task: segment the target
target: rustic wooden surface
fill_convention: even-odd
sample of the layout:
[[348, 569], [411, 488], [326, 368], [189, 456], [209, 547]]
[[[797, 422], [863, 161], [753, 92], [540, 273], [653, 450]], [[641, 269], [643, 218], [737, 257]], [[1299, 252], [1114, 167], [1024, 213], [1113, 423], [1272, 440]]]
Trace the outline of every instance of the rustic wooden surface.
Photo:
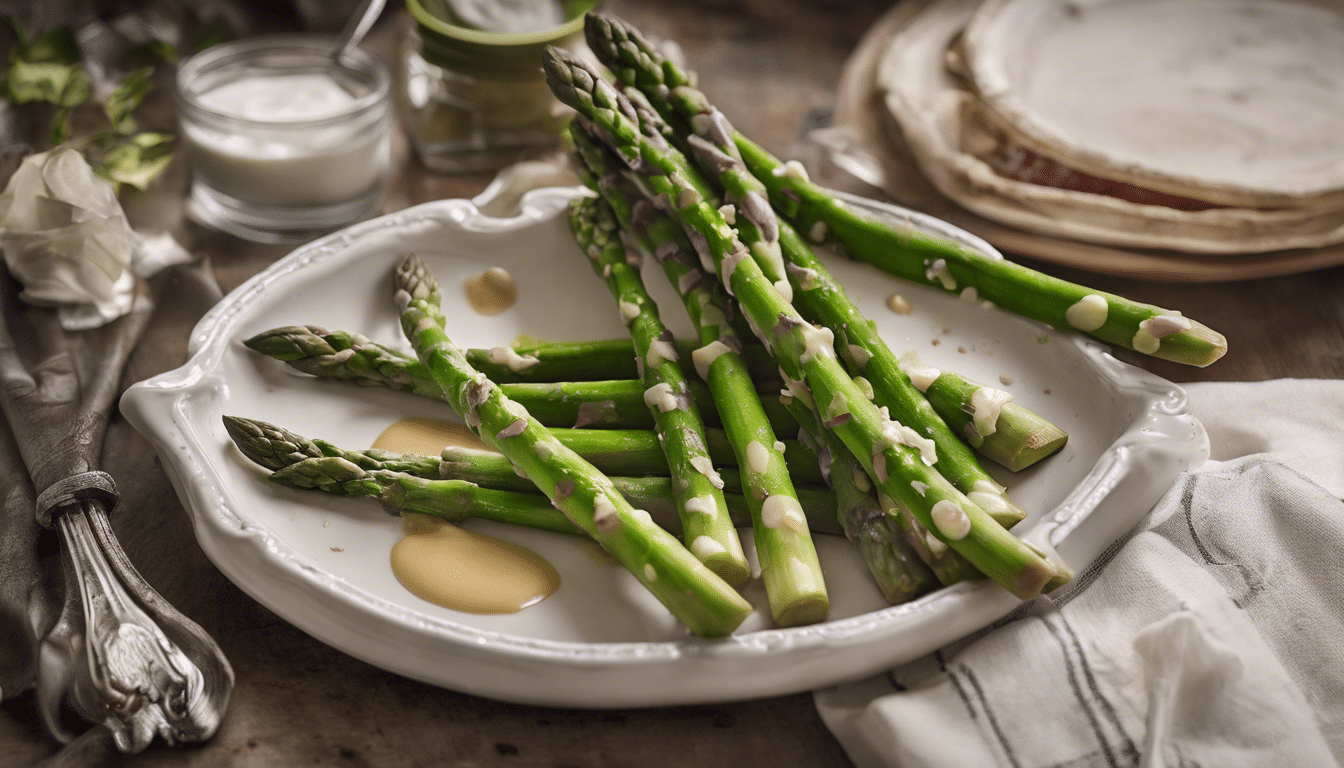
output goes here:
[[[150, 501], [136, 513], [162, 520], [151, 536], [126, 530], [122, 544], [150, 582], [218, 639], [238, 675], [229, 716], [212, 742], [196, 749], [154, 749], [118, 764], [145, 766], [375, 766], [386, 768], [437, 766], [615, 767], [620, 766], [753, 766], [825, 768], [850, 764], [815, 712], [810, 695], [709, 706], [612, 711], [563, 710], [505, 704], [415, 683], [338, 653], [288, 625], [225, 581], [201, 554], [169, 483], [154, 459], [151, 471], [127, 472], [127, 496]], [[709, 95], [726, 109], [739, 128], [782, 156], [809, 156], [801, 137], [808, 128], [826, 123], [843, 63], [868, 25], [884, 10], [885, 3], [751, 0], [743, 3], [611, 0], [605, 6], [650, 32], [679, 41]], [[1049, 272], [1156, 304], [1178, 308], [1227, 334], [1232, 349], [1222, 361], [1203, 371], [1151, 360], [1128, 359], [1175, 381], [1257, 380], [1281, 377], [1344, 377], [1344, 268], [1255, 282], [1208, 285], [1172, 285], [1090, 275], [1042, 265]], [[289, 249], [253, 245], [191, 227], [183, 234], [198, 251], [210, 254], [223, 289], [231, 289]], [[389, 210], [437, 198], [473, 196], [487, 184], [488, 176], [436, 176], [407, 158], [387, 199]], [[51, 750], [37, 728], [30, 698], [7, 703], [0, 715], [0, 764], [28, 765]], [[137, 204], [139, 217], [169, 221], [180, 213], [173, 200], [152, 200]], [[147, 447], [121, 422], [109, 437], [147, 454]], [[397, 25], [383, 24], [377, 35], [387, 51]]]

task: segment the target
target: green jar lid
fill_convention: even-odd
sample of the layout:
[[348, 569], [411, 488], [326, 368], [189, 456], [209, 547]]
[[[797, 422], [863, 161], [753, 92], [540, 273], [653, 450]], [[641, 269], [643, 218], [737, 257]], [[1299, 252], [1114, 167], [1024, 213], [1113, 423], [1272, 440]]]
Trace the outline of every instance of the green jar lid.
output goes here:
[[585, 14], [597, 6], [601, 0], [566, 0], [563, 4], [568, 21], [556, 28], [539, 32], [519, 34], [496, 33], [458, 25], [444, 18], [448, 13], [442, 0], [406, 0], [405, 4], [415, 22], [420, 41], [420, 55], [428, 61], [443, 68], [486, 79], [524, 79], [540, 77], [541, 57], [547, 45], [569, 46], [582, 35]]

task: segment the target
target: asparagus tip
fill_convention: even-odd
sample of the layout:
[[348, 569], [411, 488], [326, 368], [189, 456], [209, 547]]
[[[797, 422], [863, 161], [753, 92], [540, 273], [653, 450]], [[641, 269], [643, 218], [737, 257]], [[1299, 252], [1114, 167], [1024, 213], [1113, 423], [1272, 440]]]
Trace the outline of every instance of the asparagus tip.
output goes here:
[[405, 255], [397, 265], [394, 274], [394, 285], [398, 295], [405, 293], [404, 299], [406, 304], [416, 300], [425, 300], [437, 306], [441, 300], [440, 285], [420, 256], [414, 253]]
[[350, 495], [341, 487], [345, 483], [367, 477], [369, 473], [347, 459], [336, 457], [315, 457], [296, 462], [278, 469], [270, 476], [270, 480], [286, 487], [305, 490], [318, 489], [336, 495]]
[[260, 427], [261, 422], [230, 415], [223, 415], [222, 418], [226, 431], [235, 443], [240, 443], [252, 440], [261, 435], [262, 431]]
[[331, 354], [335, 352], [325, 338], [329, 333], [326, 329], [312, 325], [279, 326], [242, 341], [249, 349], [276, 359], [286, 362], [322, 354]]
[[308, 441], [298, 435], [266, 422], [234, 416], [224, 415], [222, 419], [227, 433], [244, 456], [253, 462], [273, 472], [283, 468], [310, 455], [303, 447]]

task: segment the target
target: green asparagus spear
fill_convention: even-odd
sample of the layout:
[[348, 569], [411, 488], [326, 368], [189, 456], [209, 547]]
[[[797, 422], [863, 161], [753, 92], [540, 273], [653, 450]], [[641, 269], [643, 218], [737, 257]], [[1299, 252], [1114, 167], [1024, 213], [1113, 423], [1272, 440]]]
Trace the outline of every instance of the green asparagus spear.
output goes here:
[[596, 198], [586, 197], [573, 200], [570, 211], [571, 226], [581, 250], [585, 251], [596, 274], [604, 280], [618, 305], [642, 364], [646, 403], [654, 416], [661, 445], [673, 478], [677, 479], [675, 497], [690, 549], [706, 566], [731, 584], [740, 585], [750, 577], [750, 567], [729, 516], [722, 490], [722, 481], [709, 458], [703, 424], [677, 360], [671, 333], [660, 319], [657, 306], [647, 292], [638, 270], [639, 256], [627, 252], [614, 217], [606, 203]]
[[[383, 386], [441, 400], [443, 394], [429, 376], [427, 369], [417, 360], [387, 346], [372, 341], [359, 334], [342, 331], [328, 331], [316, 326], [286, 326], [265, 331], [243, 342], [252, 349], [285, 362], [304, 373], [371, 386]], [[499, 384], [506, 395], [526, 408], [536, 418], [548, 427], [596, 427], [622, 429], [652, 429], [655, 421], [644, 401], [645, 388], [642, 381], [621, 379], [562, 382], [525, 381]], [[721, 420], [704, 383], [688, 380], [691, 396], [708, 426], [721, 427]], [[771, 398], [764, 403], [773, 428], [789, 435], [798, 429], [789, 414]], [[767, 392], [779, 391], [778, 382], [760, 381], [758, 387]], [[679, 345], [679, 355], [689, 355], [695, 347], [689, 344]], [[633, 355], [633, 348], [628, 340], [620, 340], [626, 351]], [[761, 348], [758, 356], [769, 357]]]
[[607, 172], [605, 152], [581, 131], [574, 131], [573, 139], [579, 154], [581, 174], [589, 185], [602, 193], [618, 221], [647, 254], [659, 260], [670, 283], [678, 291], [704, 346], [692, 353], [699, 374], [708, 384], [744, 478], [746, 498], [751, 509], [756, 551], [772, 616], [779, 627], [821, 622], [829, 612], [829, 599], [806, 516], [779, 449], [784, 444], [777, 440], [740, 351], [742, 345], [729, 323], [730, 306], [715, 282], [704, 279], [677, 224], [650, 209], [647, 216], [637, 216], [632, 196], [619, 184], [619, 177]]
[[593, 125], [592, 133], [610, 147], [641, 178], [650, 199], [680, 219], [698, 252], [713, 262], [720, 280], [737, 300], [760, 338], [766, 343], [787, 376], [808, 389], [827, 423], [861, 462], [883, 492], [912, 509], [919, 519], [985, 574], [1022, 599], [1033, 596], [1058, 575], [1056, 567], [1022, 541], [1008, 533], [985, 512], [930, 467], [932, 448], [921, 450], [927, 441], [912, 429], [888, 418], [874, 406], [836, 361], [830, 332], [807, 323], [773, 286], [747, 252], [722, 214], [705, 200], [686, 161], [655, 130], [645, 131], [630, 101], [573, 55], [554, 48], [548, 50], [543, 61], [552, 91]]
[[1226, 339], [1219, 333], [1176, 312], [1082, 286], [1035, 271], [1000, 257], [991, 257], [947, 239], [924, 233], [910, 225], [884, 220], [858, 210], [810, 181], [800, 164], [782, 162], [738, 132], [734, 138], [745, 163], [769, 190], [773, 205], [814, 241], [838, 240], [847, 254], [907, 280], [981, 298], [1009, 311], [1066, 330], [1078, 330], [1100, 340], [1160, 358], [1200, 367], [1213, 363], [1227, 351]]
[[[560, 444], [576, 453], [604, 474], [626, 476], [669, 476], [669, 470], [655, 433], [647, 430], [551, 429], [551, 434]], [[274, 471], [300, 457], [311, 458], [326, 456], [340, 457], [367, 469], [377, 468], [408, 472], [426, 477], [458, 476], [453, 474], [435, 474], [438, 460], [446, 461], [454, 446], [446, 446], [441, 458], [405, 456], [377, 449], [357, 451], [344, 450], [320, 440], [293, 442], [294, 434], [257, 421], [249, 430], [269, 430], [250, 456], [253, 461]], [[784, 440], [789, 473], [803, 483], [824, 484], [817, 466], [817, 457], [811, 449], [795, 440]], [[723, 430], [707, 429], [706, 434], [709, 457], [723, 477], [723, 468], [736, 467], [736, 456]], [[521, 477], [517, 487], [525, 490], [534, 486]], [[512, 464], [501, 458], [511, 473]], [[240, 435], [231, 433], [241, 446]], [[505, 487], [494, 483], [490, 487]]]
[[[353, 466], [368, 473], [383, 473], [366, 479], [386, 478], [398, 473], [429, 480], [449, 480], [507, 494], [476, 496], [472, 489], [448, 484], [442, 509], [428, 512], [452, 520], [477, 517], [567, 533], [583, 533], [540, 495], [532, 481], [519, 477], [507, 459], [494, 451], [449, 446], [440, 459], [376, 450], [345, 450], [323, 440], [306, 438], [266, 422], [224, 415], [225, 428], [245, 457], [275, 473], [301, 462], [319, 459], [340, 459], [340, 463], [313, 466]], [[615, 487], [634, 507], [648, 511], [660, 526], [680, 536], [681, 526], [671, 494], [672, 481], [666, 477], [610, 477]], [[835, 520], [835, 495], [822, 488], [806, 486], [798, 490], [810, 523], [817, 532], [833, 535], [843, 534]], [[750, 526], [751, 518], [736, 469], [721, 469], [727, 491], [725, 495], [735, 526]], [[313, 474], [316, 485], [323, 474], [297, 469], [298, 476], [284, 475], [274, 480], [293, 487], [309, 488], [298, 479]], [[322, 489], [342, 495], [345, 480]], [[351, 490], [372, 490], [372, 485], [352, 485]], [[478, 498], [483, 505], [478, 512], [474, 504]]]
[[550, 432], [509, 399], [487, 378], [474, 370], [445, 333], [439, 285], [421, 259], [412, 255], [400, 261], [394, 273], [395, 299], [400, 311], [403, 330], [456, 411], [487, 442], [515, 463], [575, 524], [589, 534], [695, 634], [714, 637], [730, 634], [751, 611], [751, 606], [724, 581], [710, 571], [671, 535], [654, 524], [648, 514], [630, 506], [606, 477], [573, 452], [553, 439]]
[[[604, 340], [560, 342], [552, 341], [523, 341], [512, 346], [488, 349], [471, 349], [466, 351], [467, 360], [497, 383], [532, 381], [541, 382], [632, 379], [639, 378], [632, 344], [628, 338]], [[742, 351], [756, 380], [777, 379], [776, 365], [763, 348], [752, 346]], [[678, 339], [673, 342], [687, 376], [695, 375], [690, 354], [700, 346], [697, 340]], [[512, 369], [507, 364], [491, 362], [492, 358], [502, 360], [516, 355], [523, 360]]]
[[[1014, 471], [1019, 471], [1057, 452], [1067, 442], [1067, 433], [1044, 417], [1015, 403], [1008, 403], [1000, 412], [996, 431], [975, 447], [980, 453]], [[968, 399], [979, 385], [952, 371], [939, 370], [940, 386], [924, 393], [939, 416], [956, 432], [962, 431], [973, 407]], [[634, 355], [627, 339], [592, 342], [547, 342], [530, 348], [545, 357], [553, 351], [577, 359], [581, 349], [591, 346], [597, 347], [601, 352], [593, 361], [593, 374], [634, 372], [633, 362], [625, 362], [627, 356], [614, 354], [613, 350]], [[761, 393], [772, 391], [771, 385], [761, 383], [763, 377], [777, 377], [776, 364], [762, 345], [746, 342], [742, 353]], [[790, 416], [770, 398], [761, 398], [773, 428], [779, 433], [792, 433], [798, 428]], [[706, 392], [698, 402], [709, 424], [717, 424], [718, 416]], [[695, 346], [678, 341], [678, 354], [688, 360]], [[602, 424], [620, 428], [642, 428], [646, 425], [621, 421]], [[508, 389], [515, 385], [502, 385], [508, 393], [528, 397], [528, 391]], [[572, 399], [583, 397], [575, 381], [576, 390], [566, 396]], [[565, 419], [557, 417], [553, 426], [564, 426]], [[622, 360], [617, 366], [609, 363], [614, 360]], [[845, 352], [853, 354], [846, 344]], [[606, 364], [610, 369], [600, 370]]]
[[456, 523], [469, 518], [490, 520], [561, 533], [583, 535], [583, 531], [541, 495], [487, 489], [463, 480], [426, 479], [402, 472], [380, 469], [369, 470], [337, 457], [306, 458], [274, 472], [269, 479], [281, 485], [302, 490], [319, 490], [331, 494], [375, 498], [389, 514], [400, 515], [414, 513], [433, 515]]
[[337, 330], [332, 332], [314, 325], [278, 327], [258, 334], [244, 341], [245, 345], [252, 350], [287, 363], [299, 371], [320, 377], [349, 381], [368, 386], [381, 386], [434, 398], [441, 398], [441, 392], [421, 362], [390, 348], [374, 342], [360, 334]]
[[[1067, 433], [1044, 417], [1015, 403], [1009, 403], [1000, 412], [996, 433], [986, 437], [983, 444], [974, 446], [978, 452], [1014, 471], [1019, 471], [1057, 452], [1067, 442]], [[539, 342], [522, 348], [546, 360], [554, 353], [571, 362], [580, 360], [585, 349], [595, 350], [588, 376], [634, 374], [633, 350], [627, 338], [592, 342]], [[969, 400], [952, 394], [963, 393], [967, 399], [979, 385], [952, 371], [940, 370], [940, 388], [924, 393], [935, 411], [954, 432], [962, 430], [972, 407]], [[778, 389], [765, 381], [777, 377], [777, 366], [761, 344], [746, 342], [742, 354], [761, 394]], [[791, 434], [798, 428], [790, 415], [771, 398], [763, 397], [762, 401], [772, 426], [778, 433]], [[707, 423], [718, 426], [720, 421], [707, 392], [701, 392], [692, 381], [692, 391]], [[622, 406], [601, 425], [619, 428], [646, 428], [647, 424], [626, 420], [627, 409]], [[588, 398], [579, 382], [565, 382], [568, 402], [582, 404]], [[516, 384], [501, 384], [507, 393], [521, 398], [551, 396], [546, 390], [511, 389]], [[688, 361], [696, 347], [691, 342], [679, 340], [676, 345], [680, 358]], [[567, 418], [558, 415], [546, 422], [547, 411], [538, 416], [550, 426], [566, 426]], [[613, 410], [599, 404], [609, 397], [594, 390], [592, 396], [598, 404], [591, 407]], [[468, 355], [486, 356], [487, 350], [470, 350]], [[567, 412], [558, 406], [551, 406], [557, 414]], [[853, 354], [846, 344], [845, 352]]]

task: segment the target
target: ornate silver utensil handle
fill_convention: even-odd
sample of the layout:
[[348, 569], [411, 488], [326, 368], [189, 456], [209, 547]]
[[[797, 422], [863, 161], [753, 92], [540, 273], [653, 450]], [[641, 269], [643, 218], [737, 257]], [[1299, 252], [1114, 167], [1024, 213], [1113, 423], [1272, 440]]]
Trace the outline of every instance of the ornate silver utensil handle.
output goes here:
[[115, 538], [106, 514], [118, 497], [109, 475], [99, 472], [75, 476], [42, 494], [38, 502], [39, 521], [56, 528], [61, 539], [66, 589], [78, 595], [68, 594], [65, 611], [43, 644], [38, 693], [48, 726], [59, 739], [71, 737], [60, 725], [57, 713], [63, 700], [87, 720], [107, 727], [122, 753], [139, 753], [158, 735], [169, 745], [206, 741], [215, 733], [223, 717], [233, 684], [233, 672], [218, 646], [201, 628], [170, 605], [134, 569]]

